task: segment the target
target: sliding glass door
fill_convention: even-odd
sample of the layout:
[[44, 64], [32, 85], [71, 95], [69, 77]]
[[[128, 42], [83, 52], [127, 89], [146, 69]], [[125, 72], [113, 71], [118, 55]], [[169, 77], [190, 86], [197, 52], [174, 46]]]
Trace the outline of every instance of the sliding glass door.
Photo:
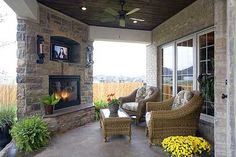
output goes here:
[[162, 99], [165, 100], [171, 98], [173, 94], [173, 86], [174, 68], [174, 45], [169, 45], [167, 46], [166, 46], [161, 49], [162, 53]]
[[193, 39], [187, 39], [189, 40], [184, 40], [171, 44], [165, 46], [161, 48], [162, 56], [162, 99], [164, 100], [168, 99], [177, 93], [182, 90], [192, 90], [193, 88], [193, 83], [194, 71], [195, 71], [193, 57], [194, 59], [194, 50]]
[[214, 29], [208, 29], [188, 36], [170, 43], [161, 47], [162, 59], [162, 99], [165, 100], [175, 95], [182, 90], [198, 90], [202, 92], [205, 100], [203, 105], [202, 112], [207, 115], [214, 116], [214, 47]]
[[177, 84], [176, 93], [177, 93], [182, 90], [192, 90], [193, 88], [193, 71], [194, 71], [193, 67], [194, 63], [193, 60], [194, 54], [193, 43], [193, 39], [189, 39], [189, 40], [182, 41], [178, 43], [177, 42], [176, 49], [177, 53], [176, 58], [177, 63], [176, 66], [177, 71], [176, 75]]

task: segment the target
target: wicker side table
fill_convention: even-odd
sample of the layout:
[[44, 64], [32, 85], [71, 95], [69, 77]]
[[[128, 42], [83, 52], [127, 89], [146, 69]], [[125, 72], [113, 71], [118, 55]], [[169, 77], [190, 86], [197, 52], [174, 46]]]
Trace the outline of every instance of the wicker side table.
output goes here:
[[101, 109], [100, 112], [100, 126], [103, 130], [104, 137], [104, 141], [107, 142], [107, 137], [109, 137], [115, 135], [125, 135], [129, 136], [129, 143], [131, 139], [131, 119], [127, 113], [124, 110], [120, 109], [118, 110], [118, 114], [116, 115], [110, 115], [110, 113], [109, 109]]

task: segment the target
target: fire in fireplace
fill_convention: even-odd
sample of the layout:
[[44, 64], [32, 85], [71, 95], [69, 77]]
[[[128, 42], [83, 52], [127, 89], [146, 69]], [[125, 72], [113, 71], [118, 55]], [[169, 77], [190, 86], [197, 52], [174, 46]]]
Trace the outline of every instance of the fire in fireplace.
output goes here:
[[73, 106], [81, 104], [80, 103], [80, 78], [79, 76], [63, 75], [50, 75], [49, 78], [49, 94], [53, 94], [54, 93], [56, 97], [60, 97], [61, 98], [60, 102], [56, 105], [55, 106], [54, 110], [62, 109], [64, 108]]

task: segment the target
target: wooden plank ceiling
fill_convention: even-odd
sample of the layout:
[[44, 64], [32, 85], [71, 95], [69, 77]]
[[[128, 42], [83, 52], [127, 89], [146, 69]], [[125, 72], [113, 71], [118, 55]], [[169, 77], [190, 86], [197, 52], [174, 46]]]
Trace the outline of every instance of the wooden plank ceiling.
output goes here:
[[[145, 30], [151, 30], [186, 7], [191, 4], [197, 0], [127, 0], [123, 10], [129, 11], [135, 8], [140, 8], [141, 10], [129, 16], [126, 20], [126, 28], [130, 29]], [[119, 11], [121, 8], [119, 0], [61, 0], [38, 0], [38, 2], [63, 13], [79, 20], [89, 25], [98, 26], [120, 28], [118, 19], [112, 22], [101, 22], [101, 19], [109, 18], [109, 17], [113, 16], [104, 11], [107, 6], [117, 11]], [[135, 18], [140, 18], [146, 20], [143, 22], [134, 23], [129, 19], [130, 17]], [[80, 7], [84, 6], [88, 9], [86, 11], [82, 11]]]

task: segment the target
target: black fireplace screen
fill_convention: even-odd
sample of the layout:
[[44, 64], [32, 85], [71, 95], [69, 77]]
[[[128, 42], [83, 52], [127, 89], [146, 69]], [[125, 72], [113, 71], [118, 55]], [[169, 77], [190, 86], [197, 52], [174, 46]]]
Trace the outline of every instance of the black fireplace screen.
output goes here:
[[81, 104], [80, 103], [80, 77], [78, 76], [60, 76], [53, 75], [49, 76], [49, 94], [55, 94], [56, 97], [60, 97], [61, 99], [59, 103], [55, 105], [55, 110], [73, 106]]

